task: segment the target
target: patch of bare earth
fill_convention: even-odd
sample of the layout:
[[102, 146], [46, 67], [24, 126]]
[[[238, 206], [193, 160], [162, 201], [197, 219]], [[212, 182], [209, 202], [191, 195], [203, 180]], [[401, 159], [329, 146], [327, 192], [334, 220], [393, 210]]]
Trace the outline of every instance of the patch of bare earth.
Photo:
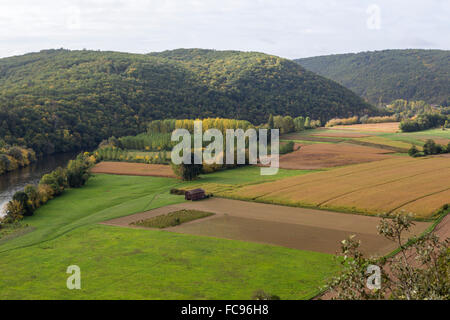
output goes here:
[[388, 154], [393, 152], [392, 151], [376, 148], [343, 143], [339, 143], [337, 144], [320, 144], [304, 145], [300, 150], [284, 155], [280, 156], [280, 168], [287, 169], [318, 169], [376, 161], [394, 157], [396, 157]]
[[120, 162], [100, 162], [92, 169], [91, 173], [99, 173], [110, 174], [125, 175], [146, 176], [167, 177], [176, 178], [170, 166], [169, 165], [153, 164], [136, 163]]
[[[396, 248], [394, 244], [378, 235], [376, 227], [379, 223], [380, 218], [325, 211], [265, 204], [218, 198], [212, 198], [206, 200], [176, 204], [145, 212], [103, 222], [103, 224], [116, 226], [131, 227], [131, 223], [159, 215], [183, 209], [190, 210], [197, 210], [215, 213], [215, 215], [165, 229], [173, 232], [215, 237], [277, 245], [297, 249], [321, 252], [333, 254], [339, 251], [341, 241], [354, 233], [363, 242], [362, 251], [368, 254], [386, 254]], [[408, 236], [420, 234], [431, 224], [419, 221]]]

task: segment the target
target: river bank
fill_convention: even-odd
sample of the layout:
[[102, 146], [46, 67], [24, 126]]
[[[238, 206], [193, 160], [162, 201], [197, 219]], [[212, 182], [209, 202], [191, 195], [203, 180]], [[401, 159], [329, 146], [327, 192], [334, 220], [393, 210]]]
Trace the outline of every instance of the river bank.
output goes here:
[[49, 155], [39, 159], [37, 161], [26, 167], [22, 168], [0, 175], [0, 216], [4, 216], [4, 208], [16, 192], [23, 189], [27, 184], [37, 184], [42, 176], [52, 171], [60, 166], [65, 167], [68, 161], [76, 157], [79, 152], [78, 152], [73, 152]]

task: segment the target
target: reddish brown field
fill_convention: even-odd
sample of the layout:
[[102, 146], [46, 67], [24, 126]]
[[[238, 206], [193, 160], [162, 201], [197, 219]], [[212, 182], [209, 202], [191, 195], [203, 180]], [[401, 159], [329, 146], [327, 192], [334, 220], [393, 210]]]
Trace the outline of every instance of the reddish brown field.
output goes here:
[[379, 132], [394, 133], [400, 130], [399, 127], [400, 122], [392, 122], [388, 123], [384, 123], [366, 124], [344, 125], [339, 125], [332, 127], [330, 127], [330, 129], [351, 130], [361, 131], [364, 132], [364, 131], [371, 132], [371, 131], [375, 132]]
[[284, 155], [280, 156], [280, 168], [287, 169], [319, 169], [353, 164], [376, 161], [391, 158], [396, 156], [389, 155], [392, 151], [364, 146], [344, 143], [339, 143], [337, 144], [321, 144], [303, 145], [300, 150]]
[[175, 177], [172, 170], [170, 166], [167, 165], [153, 164], [133, 163], [123, 162], [100, 162], [92, 169], [92, 173], [101, 173], [108, 174], [127, 175], [148, 176], [167, 177]]
[[[340, 250], [340, 241], [354, 234], [362, 241], [362, 250], [369, 254], [387, 254], [396, 248], [394, 243], [385, 239], [378, 235], [376, 227], [381, 218], [309, 209], [297, 208], [216, 198], [194, 202], [188, 202], [169, 206], [104, 222], [108, 225], [130, 227], [131, 223], [159, 215], [183, 209], [191, 209], [215, 213], [215, 215], [166, 229], [165, 230], [181, 233], [271, 244], [297, 249], [323, 252], [333, 254]], [[418, 221], [408, 236], [421, 234], [430, 224]]]

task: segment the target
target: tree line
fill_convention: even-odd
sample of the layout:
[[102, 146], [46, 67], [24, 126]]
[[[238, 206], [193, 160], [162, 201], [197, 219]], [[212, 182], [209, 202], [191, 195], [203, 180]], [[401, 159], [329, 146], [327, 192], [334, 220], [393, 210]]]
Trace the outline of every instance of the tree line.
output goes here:
[[325, 125], [325, 127], [332, 127], [338, 125], [344, 125], [363, 124], [384, 123], [391, 122], [395, 122], [399, 121], [399, 116], [397, 115], [385, 116], [380, 116], [370, 117], [366, 115], [365, 115], [361, 117], [355, 116], [347, 118], [335, 118], [328, 121]]
[[96, 161], [95, 157], [88, 153], [80, 153], [74, 160], [70, 160], [65, 168], [59, 167], [50, 173], [43, 176], [40, 180], [38, 185], [28, 185], [21, 191], [16, 192], [11, 200], [6, 204], [6, 216], [0, 220], [0, 224], [8, 224], [16, 222], [28, 216], [32, 216], [37, 209], [52, 199], [62, 194], [66, 188], [78, 188], [83, 186], [88, 180], [90, 176], [90, 169]]
[[410, 132], [421, 131], [433, 128], [442, 127], [445, 131], [445, 129], [450, 128], [450, 116], [437, 113], [428, 113], [426, 114], [422, 114], [412, 119], [408, 119], [401, 121], [400, 125], [400, 129], [404, 132]]
[[437, 143], [433, 140], [432, 139], [428, 139], [425, 143], [423, 147], [423, 151], [422, 152], [414, 145], [408, 150], [408, 154], [413, 157], [418, 157], [430, 155], [434, 155], [441, 154], [450, 153], [450, 141], [446, 146]]
[[0, 175], [1, 175], [7, 172], [15, 170], [22, 167], [25, 167], [36, 161], [36, 156], [35, 152], [31, 149], [17, 146], [11, 146], [6, 144], [0, 140]]

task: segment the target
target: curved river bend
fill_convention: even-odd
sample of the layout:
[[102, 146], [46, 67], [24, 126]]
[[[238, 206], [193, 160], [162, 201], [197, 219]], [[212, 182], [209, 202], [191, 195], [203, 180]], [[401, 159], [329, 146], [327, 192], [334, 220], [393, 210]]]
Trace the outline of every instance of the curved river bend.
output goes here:
[[41, 177], [57, 168], [58, 166], [65, 167], [69, 160], [75, 158], [78, 152], [73, 153], [67, 153], [51, 155], [44, 157], [27, 167], [10, 172], [0, 176], [0, 216], [5, 215], [4, 209], [6, 205], [11, 199], [15, 192], [22, 190], [27, 184], [38, 184]]

